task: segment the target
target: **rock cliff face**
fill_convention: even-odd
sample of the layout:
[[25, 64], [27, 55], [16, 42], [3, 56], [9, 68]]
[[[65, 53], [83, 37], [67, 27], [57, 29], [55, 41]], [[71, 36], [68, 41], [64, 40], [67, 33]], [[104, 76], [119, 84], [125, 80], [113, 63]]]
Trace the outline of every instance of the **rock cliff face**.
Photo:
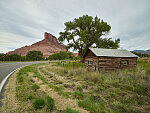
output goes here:
[[52, 54], [55, 53], [62, 51], [66, 51], [65, 46], [64, 44], [59, 44], [57, 40], [56, 41], [56, 37], [49, 33], [45, 32], [44, 37], [44, 39], [29, 46], [25, 46], [17, 49], [13, 51], [8, 52], [7, 54], [18, 54], [22, 56], [26, 56], [26, 54], [30, 51], [37, 50], [35, 51], [40, 51], [42, 52], [44, 57], [47, 57]]

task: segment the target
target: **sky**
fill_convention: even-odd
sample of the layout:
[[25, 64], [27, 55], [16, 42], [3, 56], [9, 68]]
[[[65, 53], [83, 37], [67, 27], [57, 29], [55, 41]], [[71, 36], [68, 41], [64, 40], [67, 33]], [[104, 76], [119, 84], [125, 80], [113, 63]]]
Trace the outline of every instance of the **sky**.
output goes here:
[[93, 17], [97, 16], [101, 19], [108, 23], [111, 27], [110, 33], [107, 37], [114, 40], [118, 38], [121, 40], [120, 45], [121, 49], [133, 50], [137, 49], [141, 50], [145, 50], [150, 49], [150, 0], [0, 0], [0, 53], [5, 53], [21, 47], [26, 45], [30, 45], [34, 43], [43, 39], [44, 37], [44, 32], [48, 32], [52, 34], [57, 37], [59, 37], [59, 32], [63, 32], [65, 27], [64, 23], [69, 21], [73, 21], [74, 19], [84, 15], [88, 15]]

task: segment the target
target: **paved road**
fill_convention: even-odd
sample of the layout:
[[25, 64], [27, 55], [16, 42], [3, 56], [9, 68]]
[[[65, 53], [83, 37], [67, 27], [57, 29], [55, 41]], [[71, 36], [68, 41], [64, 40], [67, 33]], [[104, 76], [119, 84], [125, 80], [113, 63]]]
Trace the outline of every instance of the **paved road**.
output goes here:
[[32, 64], [41, 63], [45, 63], [48, 61], [38, 61], [36, 62], [21, 62], [7, 63], [0, 63], [0, 84], [1, 84], [5, 77], [14, 70], [20, 67]]

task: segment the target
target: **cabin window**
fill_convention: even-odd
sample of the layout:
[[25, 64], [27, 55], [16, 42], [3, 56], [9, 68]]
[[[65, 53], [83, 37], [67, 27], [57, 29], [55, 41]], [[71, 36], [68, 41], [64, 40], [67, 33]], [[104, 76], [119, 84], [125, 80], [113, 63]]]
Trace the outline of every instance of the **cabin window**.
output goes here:
[[128, 65], [128, 61], [126, 60], [122, 60], [121, 63], [121, 65]]
[[93, 61], [88, 61], [88, 65], [92, 66], [93, 65]]

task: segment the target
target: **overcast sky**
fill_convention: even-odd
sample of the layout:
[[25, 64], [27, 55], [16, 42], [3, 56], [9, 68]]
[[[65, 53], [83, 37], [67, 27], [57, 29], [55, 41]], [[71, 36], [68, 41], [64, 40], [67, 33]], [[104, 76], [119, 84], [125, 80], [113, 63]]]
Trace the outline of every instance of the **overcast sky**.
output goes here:
[[142, 49], [150, 49], [150, 0], [0, 0], [0, 53], [4, 53], [26, 45], [30, 45], [35, 42], [43, 39], [44, 32], [48, 32], [52, 34], [57, 37], [59, 36], [59, 32], [64, 31], [64, 23], [68, 21], [72, 21], [74, 19], [86, 14], [93, 17], [97, 16], [105, 21], [111, 25], [111, 31], [108, 37], [112, 37], [114, 39], [119, 38], [121, 39], [120, 48], [129, 50]]

